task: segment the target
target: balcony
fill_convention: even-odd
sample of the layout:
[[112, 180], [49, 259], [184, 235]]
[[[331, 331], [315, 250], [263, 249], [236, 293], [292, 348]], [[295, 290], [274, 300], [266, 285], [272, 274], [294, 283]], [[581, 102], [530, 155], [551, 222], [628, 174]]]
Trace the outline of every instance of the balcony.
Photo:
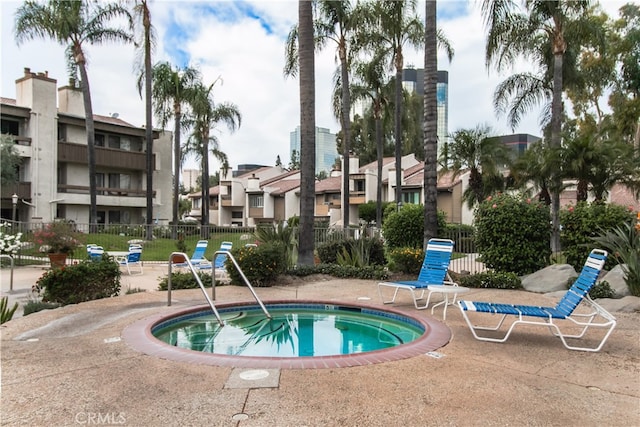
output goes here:
[[[123, 150], [100, 147], [95, 147], [96, 163], [96, 167], [108, 167], [120, 169], [139, 170], [146, 170], [146, 153], [142, 152], [135, 152]], [[65, 142], [58, 142], [58, 161], [63, 162], [87, 164], [87, 146], [82, 144], [77, 144]], [[154, 165], [155, 163], [155, 153], [154, 155]]]
[[[124, 197], [146, 197], [146, 190], [105, 187], [96, 187], [97, 195], [102, 195]], [[57, 189], [58, 193], [89, 194], [89, 186], [76, 185], [58, 184]], [[154, 190], [153, 194], [154, 198], [156, 193]]]
[[17, 194], [20, 199], [31, 200], [31, 182], [20, 182], [15, 185], [10, 185], [3, 187], [0, 192], [2, 198], [11, 198], [14, 193]]
[[349, 195], [349, 202], [351, 205], [355, 205], [362, 204], [366, 203], [365, 196], [365, 192], [363, 191], [351, 191]]

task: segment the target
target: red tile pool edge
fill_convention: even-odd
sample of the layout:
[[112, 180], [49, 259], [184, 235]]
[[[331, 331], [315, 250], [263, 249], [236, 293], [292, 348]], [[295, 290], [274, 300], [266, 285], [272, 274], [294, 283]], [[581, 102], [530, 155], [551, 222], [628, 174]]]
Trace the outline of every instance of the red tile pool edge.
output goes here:
[[[451, 331], [446, 325], [432, 318], [414, 316], [401, 310], [359, 303], [357, 304], [334, 301], [304, 300], [278, 300], [274, 301], [264, 301], [264, 305], [273, 304], [325, 304], [358, 307], [387, 312], [411, 318], [421, 324], [426, 332], [419, 338], [411, 342], [387, 349], [348, 355], [308, 357], [269, 357], [233, 356], [199, 352], [175, 347], [160, 341], [152, 335], [151, 330], [157, 324], [168, 319], [206, 309], [207, 305], [180, 309], [170, 313], [159, 314], [137, 321], [126, 328], [123, 332], [123, 339], [133, 349], [148, 355], [168, 360], [205, 365], [240, 368], [318, 369], [363, 366], [410, 358], [441, 348], [450, 341]], [[255, 304], [249, 301], [217, 305], [217, 308], [224, 308]]]

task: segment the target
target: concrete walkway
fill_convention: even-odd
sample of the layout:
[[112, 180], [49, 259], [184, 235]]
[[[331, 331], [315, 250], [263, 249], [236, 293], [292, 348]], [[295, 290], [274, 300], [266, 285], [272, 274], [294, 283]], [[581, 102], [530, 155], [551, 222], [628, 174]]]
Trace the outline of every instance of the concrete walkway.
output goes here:
[[[138, 320], [205, 302], [200, 290], [173, 291], [174, 307], [166, 307], [166, 292], [156, 291], [159, 277], [166, 275], [166, 266], [145, 266], [144, 276], [123, 276], [123, 290], [130, 286], [148, 291], [40, 312], [2, 324], [1, 352], [2, 374], [0, 404], [2, 426], [59, 426], [113, 424], [132, 426], [493, 426], [515, 425], [562, 426], [640, 426], [640, 313], [616, 313], [619, 324], [600, 353], [571, 352], [543, 328], [523, 328], [502, 345], [475, 341], [455, 307], [449, 307], [446, 323], [452, 334], [451, 341], [431, 356], [426, 354], [396, 361], [349, 368], [300, 370], [274, 369], [264, 378], [247, 369], [200, 365], [166, 360], [137, 352], [121, 339], [124, 330]], [[298, 281], [256, 291], [264, 301], [283, 299], [317, 299], [350, 302], [369, 297], [371, 303], [379, 306], [376, 282], [364, 280], [318, 280], [314, 282]], [[547, 297], [522, 291], [471, 290], [464, 299], [547, 305], [556, 303]], [[43, 272], [42, 268], [22, 267], [15, 271], [13, 293], [8, 293], [8, 270], [2, 269], [2, 294], [20, 301]], [[225, 286], [217, 288], [217, 302], [252, 301], [249, 291], [244, 287]], [[417, 311], [408, 297], [395, 306], [411, 315], [431, 317], [430, 310]], [[437, 308], [434, 316], [441, 320], [441, 312]]]

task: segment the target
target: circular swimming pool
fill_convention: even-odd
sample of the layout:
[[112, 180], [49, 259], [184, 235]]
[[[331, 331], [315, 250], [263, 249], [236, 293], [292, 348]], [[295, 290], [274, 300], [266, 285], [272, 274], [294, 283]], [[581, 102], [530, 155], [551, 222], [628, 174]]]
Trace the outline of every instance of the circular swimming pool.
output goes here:
[[264, 303], [272, 317], [268, 319], [257, 304], [237, 303], [216, 306], [225, 324], [221, 328], [208, 306], [182, 310], [167, 316], [157, 316], [137, 322], [126, 329], [122, 335], [130, 346], [145, 353], [172, 360], [223, 366], [266, 368], [323, 368], [366, 365], [411, 357], [434, 350], [446, 344], [450, 338], [450, 331], [445, 325], [430, 318], [413, 316], [397, 310], [345, 303], [297, 300]]

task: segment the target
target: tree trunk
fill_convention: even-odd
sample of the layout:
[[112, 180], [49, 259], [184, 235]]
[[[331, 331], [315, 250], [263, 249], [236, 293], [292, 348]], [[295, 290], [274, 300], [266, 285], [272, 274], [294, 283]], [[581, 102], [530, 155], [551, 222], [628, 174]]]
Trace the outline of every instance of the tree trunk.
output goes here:
[[343, 229], [348, 229], [350, 222], [350, 208], [349, 204], [350, 194], [350, 187], [349, 189], [350, 178], [350, 103], [349, 73], [345, 46], [341, 44], [339, 53], [341, 64], [342, 95], [341, 116], [341, 121], [343, 133], [343, 153], [344, 163], [342, 173], [343, 190], [342, 193], [343, 198], [342, 209]]
[[92, 109], [92, 105], [89, 82], [84, 60], [76, 62], [79, 69], [81, 77], [81, 81], [85, 114], [85, 125], [87, 137], [87, 152], [88, 162], [89, 184], [90, 199], [89, 222], [89, 230], [91, 234], [97, 230], [96, 224], [97, 222], [97, 196], [96, 173], [95, 144], [95, 128]]
[[[562, 118], [562, 101], [563, 79], [562, 73], [563, 67], [563, 53], [556, 50], [554, 55], [553, 74], [553, 91], [552, 106], [551, 129], [551, 142], [550, 146], [553, 148], [559, 148], [561, 144]], [[560, 251], [560, 225], [559, 221], [560, 199], [560, 195], [562, 180], [559, 173], [560, 167], [552, 167], [551, 188], [552, 204], [551, 202], [552, 224], [551, 247], [552, 253], [556, 253]], [[554, 163], [559, 163], [559, 159], [553, 159]]]
[[383, 149], [384, 151], [382, 136], [382, 125], [381, 121], [379, 100], [376, 100], [376, 113], [375, 124], [376, 134], [377, 156], [377, 177], [376, 200], [376, 225], [379, 230], [381, 228], [382, 220], [382, 181], [383, 159]]
[[152, 75], [150, 29], [151, 25], [148, 6], [147, 8], [146, 2], [143, 6], [144, 12], [143, 22], [144, 28], [144, 45], [145, 91], [145, 112], [146, 116], [145, 127], [146, 149], [146, 167], [147, 171], [146, 208], [146, 239], [149, 241], [153, 239], [153, 175], [154, 171], [153, 156], [153, 135], [152, 112]]
[[437, 48], [436, 25], [436, 0], [425, 2], [425, 41], [424, 74], [424, 148], [425, 155], [424, 172], [424, 235], [423, 248], [426, 250], [429, 239], [437, 236], [437, 117]]
[[300, 200], [300, 228], [299, 232], [298, 265], [314, 265], [314, 233], [315, 165], [315, 84], [314, 44], [312, 2], [308, 0], [300, 0], [298, 5], [299, 23], [299, 31], [298, 42], [299, 46], [300, 98], [300, 133], [301, 137], [300, 154], [300, 171], [301, 177]]
[[173, 195], [172, 218], [173, 227], [172, 230], [172, 235], [173, 239], [177, 239], [177, 228], [179, 220], [179, 193], [180, 179], [181, 157], [180, 137], [181, 117], [181, 113], [179, 105], [176, 108], [174, 105], [174, 178]]
[[399, 210], [402, 203], [402, 167], [401, 163], [402, 151], [402, 126], [401, 122], [402, 114], [402, 76], [403, 66], [402, 53], [398, 51], [396, 59], [395, 103], [395, 164], [396, 186], [395, 200], [396, 204], [396, 209]]
[[209, 132], [207, 128], [206, 133], [204, 130], [201, 135], [202, 141], [202, 184], [202, 188], [201, 192], [202, 196], [201, 211], [201, 237], [204, 239], [208, 239], [209, 235], [209, 181], [209, 153], [208, 144]]

